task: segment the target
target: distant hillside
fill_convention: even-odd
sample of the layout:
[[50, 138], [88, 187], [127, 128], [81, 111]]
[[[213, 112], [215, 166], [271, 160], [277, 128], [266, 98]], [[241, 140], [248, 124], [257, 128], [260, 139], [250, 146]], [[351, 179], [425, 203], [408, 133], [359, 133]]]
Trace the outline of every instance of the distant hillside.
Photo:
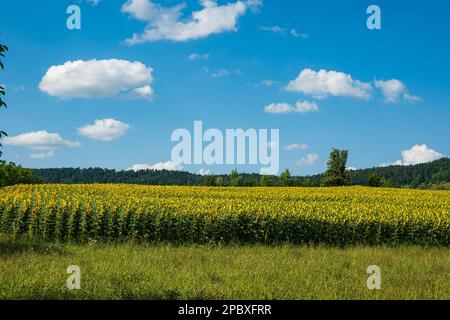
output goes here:
[[[93, 168], [86, 169], [74, 168], [57, 168], [53, 169], [32, 169], [35, 175], [48, 183], [62, 183], [66, 184], [83, 183], [119, 183], [153, 185], [205, 185], [205, 177], [187, 172], [171, 171], [158, 171], [148, 170], [135, 172], [133, 171], [118, 171], [109, 169]], [[399, 166], [381, 167], [351, 171], [348, 172], [352, 182], [355, 185], [368, 185], [368, 178], [370, 174], [375, 174], [383, 178], [389, 186], [396, 187], [429, 188], [450, 185], [450, 158], [444, 158], [430, 163], [408, 166]], [[304, 186], [320, 186], [323, 176], [321, 173], [320, 175], [301, 177], [293, 177], [293, 185]], [[243, 185], [258, 185], [262, 176], [258, 174], [241, 174]], [[229, 180], [229, 175], [220, 175], [222, 184], [226, 185]], [[279, 185], [278, 177], [271, 177], [269, 185]]]

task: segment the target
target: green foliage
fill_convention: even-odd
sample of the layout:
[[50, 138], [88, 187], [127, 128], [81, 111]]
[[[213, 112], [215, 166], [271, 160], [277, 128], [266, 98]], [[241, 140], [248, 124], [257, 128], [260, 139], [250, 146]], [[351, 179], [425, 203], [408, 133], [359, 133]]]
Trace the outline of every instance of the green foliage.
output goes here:
[[371, 187], [381, 187], [383, 184], [383, 179], [379, 174], [375, 173], [370, 173], [368, 177], [368, 185]]
[[0, 187], [9, 186], [17, 184], [27, 184], [40, 183], [41, 181], [35, 177], [33, 173], [30, 169], [26, 169], [16, 165], [13, 163], [5, 164], [7, 163], [0, 163]]
[[427, 187], [434, 185], [450, 182], [450, 158], [442, 158], [442, 159], [427, 163], [408, 166], [398, 166], [380, 167], [351, 171], [348, 174], [353, 184], [358, 185], [368, 185], [368, 178], [370, 174], [376, 174], [382, 177], [384, 181], [383, 187], [400, 187], [404, 186], [409, 187]]
[[[201, 186], [205, 184], [205, 177], [187, 172], [175, 171], [156, 171], [150, 170], [136, 171], [118, 171], [109, 169], [95, 168], [82, 169], [78, 168], [58, 168], [56, 169], [33, 169], [34, 174], [48, 183], [62, 183], [66, 184], [83, 183], [119, 183], [153, 185], [188, 185]], [[414, 180], [418, 188], [426, 188], [450, 182], [450, 159], [444, 158], [433, 162], [410, 166], [402, 166], [380, 167], [368, 169], [363, 169], [346, 172], [353, 185], [369, 185], [368, 177], [372, 172], [383, 178], [383, 187], [399, 187], [404, 186], [411, 187]], [[253, 179], [257, 185], [264, 186], [279, 186], [280, 177], [255, 174], [245, 174], [240, 174], [244, 186], [253, 186]], [[323, 174], [303, 177], [291, 177], [293, 186], [314, 187], [319, 187], [324, 179]], [[215, 176], [217, 186], [229, 185], [229, 175]]]
[[323, 182], [325, 186], [345, 186], [351, 184], [349, 177], [347, 175], [347, 171], [346, 167], [348, 156], [348, 150], [343, 150], [333, 149], [330, 154], [330, 158], [327, 164], [328, 168], [324, 175], [324, 182]]
[[241, 177], [236, 169], [234, 169], [231, 173], [229, 178], [229, 182], [230, 186], [234, 186], [234, 187], [238, 186], [242, 186], [243, 184], [243, 180], [242, 175]]
[[262, 175], [260, 179], [260, 186], [266, 187], [274, 185], [272, 176], [267, 175]]
[[281, 174], [279, 180], [279, 184], [282, 186], [292, 186], [294, 183], [294, 181], [289, 170], [286, 168]]
[[218, 186], [224, 186], [224, 181], [223, 177], [219, 176], [218, 175], [215, 179], [215, 185]]
[[207, 186], [216, 186], [216, 180], [214, 176], [210, 174], [209, 174], [204, 177], [204, 185]]

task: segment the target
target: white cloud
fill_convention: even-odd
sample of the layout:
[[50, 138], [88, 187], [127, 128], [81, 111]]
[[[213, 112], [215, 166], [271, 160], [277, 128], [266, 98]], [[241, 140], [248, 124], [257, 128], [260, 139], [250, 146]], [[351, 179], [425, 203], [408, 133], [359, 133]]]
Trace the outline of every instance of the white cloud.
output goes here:
[[272, 103], [270, 104], [265, 106], [264, 111], [267, 113], [288, 113], [293, 112], [293, 108], [290, 104], [286, 103]]
[[397, 161], [390, 163], [382, 163], [378, 166], [381, 167], [395, 166], [399, 166], [403, 165], [403, 164], [402, 160], [397, 160]]
[[209, 59], [209, 54], [201, 54], [197, 53], [193, 53], [189, 55], [188, 58], [190, 60]]
[[260, 27], [261, 30], [279, 34], [286, 34], [286, 29], [276, 25], [272, 26], [264, 26]]
[[265, 106], [264, 111], [267, 113], [302, 113], [315, 112], [319, 110], [319, 109], [318, 105], [314, 102], [305, 101], [301, 102], [299, 101], [293, 106], [287, 103], [272, 103], [268, 105]]
[[53, 157], [55, 153], [54, 150], [50, 150], [47, 152], [34, 154], [30, 154], [29, 157], [32, 159], [45, 159]]
[[309, 148], [310, 147], [306, 144], [289, 144], [284, 147], [285, 150], [289, 151], [300, 150], [304, 150]]
[[273, 86], [275, 83], [275, 81], [271, 80], [263, 80], [262, 82], [261, 80], [261, 85], [267, 87]]
[[131, 167], [132, 168], [126, 169], [129, 171], [136, 171], [134, 172], [145, 170], [151, 170], [151, 165], [149, 164], [136, 164]]
[[211, 76], [215, 78], [217, 77], [221, 78], [219, 77], [224, 77], [229, 75], [229, 71], [225, 69], [219, 69], [218, 71], [211, 73]]
[[130, 168], [128, 170], [136, 171], [147, 170], [154, 170], [159, 171], [163, 170], [174, 171], [180, 171], [184, 168], [180, 164], [172, 161], [168, 161], [163, 163], [161, 162], [157, 163], [153, 165], [147, 164], [136, 164], [134, 165]]
[[98, 5], [99, 4], [101, 0], [87, 0], [87, 2], [94, 6]]
[[40, 90], [52, 96], [63, 98], [86, 98], [111, 97], [138, 88], [149, 88], [153, 80], [152, 73], [153, 69], [138, 61], [134, 62], [116, 59], [102, 60], [93, 59], [86, 61], [81, 60], [65, 62], [63, 65], [58, 65], [50, 67], [42, 79], [39, 85]]
[[352, 171], [359, 170], [355, 167], [352, 167], [350, 166], [345, 169], [348, 171]]
[[8, 137], [4, 137], [2, 141], [5, 145], [18, 146], [25, 147], [34, 150], [47, 150], [45, 151], [53, 150], [58, 147], [67, 147], [71, 148], [80, 146], [80, 143], [75, 141], [69, 141], [65, 140], [57, 133], [50, 133], [45, 130], [41, 130], [39, 131], [31, 132], [20, 134], [16, 136]]
[[213, 172], [209, 169], [203, 169], [203, 168], [199, 170], [198, 173], [199, 175], [204, 176], [211, 175], [212, 173]]
[[416, 96], [410, 95], [407, 88], [404, 83], [396, 79], [386, 80], [388, 81], [380, 80], [375, 80], [375, 86], [380, 89], [385, 98], [386, 103], [398, 103], [402, 99], [409, 102], [416, 102], [421, 101], [421, 98]]
[[307, 34], [298, 32], [295, 28], [288, 29], [283, 27], [277, 26], [279, 25], [275, 25], [273, 26], [264, 26], [260, 27], [260, 30], [266, 31], [281, 35], [285, 35], [289, 34], [294, 37], [299, 38], [299, 37], [304, 38], [308, 38], [308, 36]]
[[305, 39], [307, 39], [309, 37], [308, 34], [298, 32], [297, 30], [293, 28], [293, 29], [290, 30], [290, 34], [294, 37], [299, 37]]
[[305, 157], [302, 158], [295, 162], [296, 165], [301, 166], [312, 166], [316, 164], [319, 159], [319, 157], [318, 155], [313, 153], [314, 154], [309, 154]]
[[442, 154], [428, 147], [428, 146], [424, 144], [422, 145], [414, 145], [411, 149], [402, 151], [403, 165], [413, 165], [417, 164], [430, 162], [442, 158], [443, 156]]
[[317, 112], [319, 109], [316, 103], [314, 102], [305, 101], [301, 102], [297, 102], [294, 109], [294, 112], [304, 113], [311, 112]]
[[378, 166], [385, 167], [393, 165], [403, 165], [405, 166], [431, 162], [439, 159], [444, 157], [442, 154], [428, 147], [428, 146], [424, 144], [422, 145], [415, 145], [410, 149], [401, 151], [402, 156], [402, 160], [398, 160], [392, 163], [383, 163]]
[[301, 92], [305, 94], [314, 96], [316, 98], [324, 98], [328, 96], [339, 96], [352, 97], [362, 99], [369, 99], [371, 96], [372, 87], [369, 83], [365, 83], [358, 80], [354, 80], [351, 75], [342, 72], [321, 70], [317, 72], [310, 69], [304, 69], [298, 76], [297, 78], [293, 80], [286, 86], [286, 91]]
[[135, 34], [130, 38], [126, 40], [127, 44], [132, 45], [149, 41], [165, 40], [182, 41], [204, 38], [210, 35], [230, 31], [236, 31], [238, 18], [246, 13], [247, 9], [254, 11], [262, 5], [261, 1], [239, 1], [218, 5], [215, 0], [201, 0], [200, 3], [202, 7], [200, 10], [192, 12], [191, 17], [184, 19], [182, 12], [185, 8], [187, 4], [183, 3], [170, 7], [164, 7], [149, 0], [129, 0], [122, 6], [122, 12], [130, 14], [133, 18], [147, 22], [147, 26], [142, 34]]
[[94, 124], [81, 127], [78, 130], [78, 134], [84, 136], [88, 137], [95, 140], [107, 141], [111, 141], [119, 138], [123, 136], [125, 132], [129, 129], [129, 125], [120, 121], [112, 119], [104, 119], [100, 120], [96, 120]]
[[130, 99], [137, 99], [144, 98], [142, 99], [152, 100], [153, 96], [153, 89], [149, 85], [145, 85], [145, 86], [133, 89], [128, 93], [127, 97]]

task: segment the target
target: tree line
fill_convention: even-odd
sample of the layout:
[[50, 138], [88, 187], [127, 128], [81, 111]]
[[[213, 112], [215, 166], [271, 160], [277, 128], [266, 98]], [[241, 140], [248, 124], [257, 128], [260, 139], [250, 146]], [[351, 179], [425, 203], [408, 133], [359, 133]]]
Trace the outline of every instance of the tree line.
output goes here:
[[382, 168], [376, 168], [348, 171], [346, 165], [349, 151], [332, 149], [326, 172], [322, 174], [307, 176], [293, 176], [289, 170], [285, 169], [279, 176], [242, 173], [235, 170], [226, 175], [209, 175], [203, 176], [187, 172], [175, 171], [156, 171], [152, 170], [134, 171], [118, 171], [110, 169], [96, 168], [83, 169], [79, 168], [33, 169], [33, 174], [47, 183], [64, 183], [68, 184], [83, 183], [116, 183], [154, 185], [229, 186], [298, 186], [307, 187], [330, 186], [361, 185], [376, 187], [400, 187], [423, 188], [445, 187], [445, 184], [450, 184], [450, 159], [444, 158], [433, 162], [411, 166], [394, 166]]

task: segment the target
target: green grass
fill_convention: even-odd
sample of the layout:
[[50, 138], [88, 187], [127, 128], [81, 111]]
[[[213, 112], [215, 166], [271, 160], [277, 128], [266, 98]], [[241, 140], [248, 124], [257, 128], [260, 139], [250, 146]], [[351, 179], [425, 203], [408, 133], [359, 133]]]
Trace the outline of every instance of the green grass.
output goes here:
[[[450, 298], [450, 252], [449, 248], [399, 247], [352, 247], [348, 248], [291, 246], [193, 246], [118, 244], [62, 245], [39, 244], [0, 237], [0, 299], [446, 299]], [[368, 290], [366, 286], [366, 267], [374, 264], [380, 266], [382, 273], [382, 290]], [[66, 286], [67, 275], [66, 270], [69, 265], [78, 265], [82, 269], [81, 290], [69, 290]]]

